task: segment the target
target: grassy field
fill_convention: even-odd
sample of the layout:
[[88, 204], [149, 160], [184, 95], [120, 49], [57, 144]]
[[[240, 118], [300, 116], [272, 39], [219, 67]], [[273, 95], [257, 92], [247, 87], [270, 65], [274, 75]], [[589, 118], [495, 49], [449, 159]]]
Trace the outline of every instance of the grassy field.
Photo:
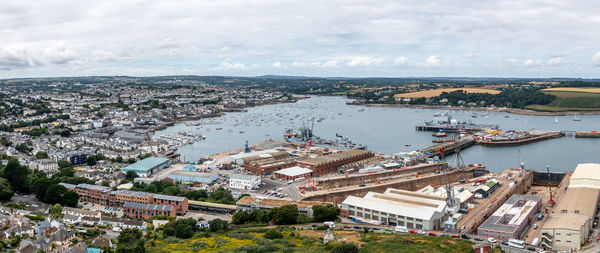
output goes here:
[[593, 93], [600, 93], [600, 88], [590, 87], [561, 87], [557, 88], [551, 88], [541, 90], [544, 92], [574, 92]]
[[482, 93], [497, 94], [502, 91], [492, 89], [480, 88], [442, 88], [440, 89], [436, 89], [420, 91], [407, 93], [395, 94], [394, 97], [401, 98], [418, 98], [422, 97], [429, 98], [439, 96], [443, 92], [451, 92], [459, 90], [462, 90], [468, 93]]
[[[311, 230], [296, 230], [284, 229], [281, 233], [284, 238], [271, 240], [264, 238], [264, 232], [257, 229], [253, 232], [240, 230], [224, 233], [215, 233], [195, 236], [189, 239], [180, 239], [173, 237], [159, 237], [146, 243], [146, 252], [150, 253], [177, 252], [175, 253], [192, 252], [273, 252], [322, 253], [330, 252], [332, 248], [341, 242], [322, 243], [323, 231]], [[353, 243], [360, 246], [359, 253], [411, 252], [472, 252], [472, 242], [466, 240], [435, 236], [425, 236], [413, 234], [373, 233], [364, 234], [360, 231], [349, 231], [335, 230], [335, 238], [345, 238], [347, 243]]]
[[[555, 95], [557, 98], [547, 105], [531, 105], [526, 107], [526, 109], [541, 111], [551, 111], [555, 112], [562, 111], [578, 111], [600, 110], [600, 88], [550, 88], [542, 91], [547, 94]], [[572, 90], [578, 90], [576, 91], [570, 91]], [[582, 90], [586, 90], [583, 93]], [[556, 90], [561, 89], [561, 91]]]

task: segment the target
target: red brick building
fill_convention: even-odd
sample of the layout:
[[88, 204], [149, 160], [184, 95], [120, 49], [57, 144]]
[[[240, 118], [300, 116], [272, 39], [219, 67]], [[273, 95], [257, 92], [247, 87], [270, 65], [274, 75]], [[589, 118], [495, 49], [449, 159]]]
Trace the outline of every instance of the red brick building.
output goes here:
[[166, 205], [170, 205], [173, 206], [177, 215], [185, 215], [188, 209], [188, 200], [186, 197], [182, 197], [172, 196], [168, 195], [154, 194], [152, 204]]
[[346, 164], [369, 158], [375, 156], [371, 151], [363, 150], [348, 150], [323, 156], [315, 158], [305, 159], [307, 160], [298, 161], [298, 166], [310, 169], [313, 171], [312, 176], [316, 177], [333, 172], [339, 167]]
[[131, 202], [126, 202], [123, 206], [124, 215], [131, 218], [142, 219], [146, 219], [146, 220], [150, 219], [155, 216], [162, 215], [166, 216], [166, 217], [170, 216], [174, 217], [176, 216], [176, 212], [174, 207], [170, 205], [162, 205], [146, 204]]

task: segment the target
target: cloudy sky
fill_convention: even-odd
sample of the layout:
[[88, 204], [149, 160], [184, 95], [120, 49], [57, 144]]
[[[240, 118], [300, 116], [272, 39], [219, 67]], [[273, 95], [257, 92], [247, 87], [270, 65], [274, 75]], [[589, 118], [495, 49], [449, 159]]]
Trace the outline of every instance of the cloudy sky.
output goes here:
[[126, 75], [143, 76], [176, 74], [253, 76], [266, 74], [316, 76], [383, 76], [396, 77], [419, 76], [530, 77], [600, 77], [600, 1], [578, 0], [477, 0], [388, 0], [355, 1], [351, 0], [315, 0], [287, 1], [283, 0], [153, 1], [106, 0], [100, 1], [68, 1], [36, 0], [20, 1], [0, 0], [0, 78], [25, 77], [103, 75]]

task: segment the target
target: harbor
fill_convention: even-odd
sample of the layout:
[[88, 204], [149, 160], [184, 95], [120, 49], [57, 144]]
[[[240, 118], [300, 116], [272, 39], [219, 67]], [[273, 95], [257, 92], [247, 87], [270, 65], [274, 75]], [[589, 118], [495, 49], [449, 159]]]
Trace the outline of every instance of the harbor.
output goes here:
[[[526, 132], [535, 129], [540, 131], [581, 132], [590, 132], [599, 127], [592, 122], [600, 119], [600, 115], [580, 115], [580, 121], [574, 121], [572, 116], [541, 116], [515, 115], [503, 112], [493, 112], [473, 118], [473, 112], [465, 110], [459, 111], [448, 110], [442, 112], [445, 116], [434, 117], [440, 110], [436, 109], [378, 107], [370, 107], [347, 105], [348, 99], [337, 97], [322, 97], [314, 96], [294, 103], [272, 104], [247, 108], [247, 112], [230, 112], [218, 117], [208, 118], [181, 123], [156, 132], [155, 136], [167, 133], [176, 134], [181, 131], [201, 134], [205, 139], [179, 147], [177, 151], [185, 162], [198, 160], [213, 154], [242, 147], [244, 142], [256, 143], [271, 139], [276, 140], [284, 140], [285, 129], [298, 129], [314, 117], [315, 136], [323, 140], [340, 140], [339, 136], [347, 137], [354, 144], [359, 144], [377, 153], [391, 154], [408, 153], [418, 150], [423, 151], [432, 146], [432, 133], [440, 130], [431, 125], [432, 132], [416, 131], [415, 125], [426, 126], [426, 121], [447, 121], [448, 114], [459, 122], [478, 124], [482, 126], [498, 126], [502, 129], [512, 129]], [[544, 169], [547, 164], [557, 171], [566, 171], [575, 167], [578, 162], [599, 162], [590, 147], [598, 144], [595, 138], [574, 138], [573, 133], [562, 137], [513, 147], [474, 145], [462, 151], [462, 156], [466, 163], [479, 163], [485, 160], [489, 169], [500, 170], [518, 166], [517, 160], [520, 154], [524, 156], [532, 169]], [[550, 156], [546, 154], [555, 152], [555, 146], [560, 146], [567, 150], [578, 150], [561, 156]], [[451, 139], [454, 133], [448, 132], [446, 139]], [[451, 144], [451, 142], [433, 144]]]

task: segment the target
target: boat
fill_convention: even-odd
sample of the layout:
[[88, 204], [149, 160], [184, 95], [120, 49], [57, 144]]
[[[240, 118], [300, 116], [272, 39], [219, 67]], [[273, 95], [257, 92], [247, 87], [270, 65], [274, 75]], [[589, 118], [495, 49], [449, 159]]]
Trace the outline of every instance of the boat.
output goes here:
[[581, 121], [581, 119], [579, 113], [576, 113], [573, 118], [573, 121]]
[[428, 120], [430, 121], [425, 121], [425, 123], [427, 126], [431, 126], [433, 124], [433, 120]]
[[444, 132], [440, 132], [442, 131], [438, 132], [435, 133], [431, 135], [433, 136], [436, 137], [445, 137], [448, 135]]
[[555, 124], [558, 124], [558, 117], [556, 117], [555, 120]]
[[361, 112], [366, 110], [365, 109], [360, 109], [357, 111]]
[[409, 147], [412, 145], [410, 144], [404, 144], [404, 146]]

